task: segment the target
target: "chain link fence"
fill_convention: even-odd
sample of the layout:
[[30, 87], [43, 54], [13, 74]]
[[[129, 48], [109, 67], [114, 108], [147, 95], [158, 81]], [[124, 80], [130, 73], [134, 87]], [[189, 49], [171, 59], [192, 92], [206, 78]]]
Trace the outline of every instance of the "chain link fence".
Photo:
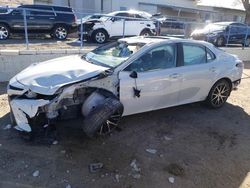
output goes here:
[[[146, 28], [150, 28], [151, 33], [138, 33], [135, 35], [158, 35], [174, 37], [185, 38], [192, 38], [198, 40], [202, 40], [207, 41], [219, 46], [227, 46], [231, 44], [241, 44], [243, 48], [249, 45], [250, 41], [249, 36], [249, 27], [241, 23], [231, 23], [227, 22], [213, 23], [203, 23], [183, 21], [171, 18], [149, 18], [151, 19], [133, 17], [117, 16], [113, 16], [109, 14], [97, 14], [99, 13], [91, 15], [99, 19], [100, 18], [107, 18], [101, 20], [104, 22], [109, 21], [113, 24], [117, 24], [116, 29], [120, 31], [119, 36], [124, 37], [128, 35], [127, 31], [136, 30], [140, 25], [144, 24]], [[15, 12], [19, 12], [19, 19], [21, 19], [23, 24], [19, 24], [19, 31], [21, 28], [22, 33], [25, 37], [25, 44], [27, 51], [29, 48], [29, 43], [31, 11], [40, 13], [41, 12], [45, 13], [45, 15], [38, 15], [49, 20], [50, 19], [48, 15], [51, 14], [56, 15], [61, 14], [68, 15], [76, 14], [81, 18], [78, 21], [78, 33], [76, 36], [79, 40], [79, 48], [82, 49], [86, 41], [85, 35], [90, 35], [91, 30], [86, 29], [86, 22], [88, 22], [88, 18], [85, 17], [90, 15], [89, 13], [75, 12], [74, 13], [70, 12], [51, 10], [38, 9], [28, 8], [7, 8], [0, 7], [0, 14], [14, 14]], [[4, 29], [1, 24], [0, 27], [0, 39], [3, 39], [4, 35], [6, 35], [6, 31]], [[33, 23], [37, 15], [37, 14], [32, 18]], [[107, 28], [113, 30], [114, 32], [115, 28]], [[130, 22], [134, 22], [132, 27]], [[149, 26], [151, 22], [154, 26]], [[35, 23], [37, 24], [39, 30], [39, 23]], [[4, 20], [0, 20], [0, 23]], [[119, 19], [119, 25], [117, 23]], [[97, 20], [94, 22], [98, 22]]]

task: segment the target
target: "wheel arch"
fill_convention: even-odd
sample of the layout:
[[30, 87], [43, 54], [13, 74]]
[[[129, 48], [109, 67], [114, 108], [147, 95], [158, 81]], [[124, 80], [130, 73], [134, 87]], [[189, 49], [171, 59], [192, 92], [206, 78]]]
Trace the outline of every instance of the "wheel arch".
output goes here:
[[4, 22], [0, 22], [0, 24], [5, 25], [7, 27], [9, 28], [7, 29], [11, 29], [10, 25], [8, 23]]
[[140, 35], [144, 32], [148, 31], [148, 32], [152, 33], [151, 32], [150, 28], [144, 28], [140, 31]]
[[110, 91], [106, 89], [100, 88], [91, 88], [92, 91], [83, 102], [82, 105], [82, 115], [86, 116], [90, 113], [92, 109], [97, 107], [98, 105], [102, 104], [103, 101], [107, 98], [112, 98], [117, 100], [121, 102], [118, 96], [117, 96], [113, 93]]
[[[224, 80], [228, 82], [230, 86], [231, 91], [232, 90], [233, 84], [232, 85], [232, 80], [230, 78], [226, 77], [223, 77], [215, 81], [209, 91], [210, 92], [213, 86], [220, 81]], [[209, 94], [208, 93], [208, 95], [209, 95]]]
[[103, 31], [107, 33], [105, 34], [107, 34], [109, 38], [110, 36], [108, 32], [105, 28], [98, 28], [94, 30], [93, 31], [91, 35], [91, 37], [93, 37], [95, 32], [99, 31]]

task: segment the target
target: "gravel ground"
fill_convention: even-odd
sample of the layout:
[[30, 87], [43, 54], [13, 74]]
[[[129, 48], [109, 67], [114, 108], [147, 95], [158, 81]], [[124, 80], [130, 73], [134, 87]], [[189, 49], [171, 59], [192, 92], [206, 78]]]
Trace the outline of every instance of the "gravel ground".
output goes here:
[[[212, 110], [200, 103], [192, 104], [130, 116], [124, 118], [121, 123], [121, 131], [112, 133], [113, 135], [91, 140], [86, 138], [81, 130], [81, 120], [67, 121], [57, 123], [59, 142], [51, 145], [38, 139], [32, 142], [28, 142], [21, 139], [16, 131], [12, 129], [4, 130], [5, 126], [9, 123], [9, 109], [5, 90], [6, 84], [0, 84], [0, 187], [8, 188], [19, 187], [23, 188], [36, 187], [47, 187], [51, 188], [64, 187], [80, 188], [84, 187], [105, 188], [165, 187], [180, 187], [224, 188], [249, 187], [250, 181], [247, 177], [250, 169], [250, 101], [249, 93], [250, 89], [250, 63], [246, 63], [242, 82], [237, 91], [233, 91], [227, 103], [222, 109]], [[89, 173], [88, 164], [100, 162], [104, 165], [102, 169], [94, 173]], [[174, 178], [174, 184], [169, 182], [169, 176]]]

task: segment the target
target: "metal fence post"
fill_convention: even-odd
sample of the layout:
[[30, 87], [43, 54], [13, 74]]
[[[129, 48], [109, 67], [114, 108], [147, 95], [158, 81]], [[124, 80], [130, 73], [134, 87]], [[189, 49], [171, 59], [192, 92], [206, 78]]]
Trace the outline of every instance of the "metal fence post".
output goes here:
[[186, 30], [187, 28], [186, 23], [184, 23], [184, 38], [187, 38], [186, 34], [187, 34]]
[[125, 36], [125, 19], [121, 19], [123, 20], [123, 39]]
[[160, 21], [157, 20], [157, 36], [160, 36]]
[[80, 49], [84, 48], [83, 47], [83, 28], [82, 17], [81, 19], [81, 26], [80, 30], [81, 34], [80, 32], [80, 38], [81, 44]]
[[26, 11], [27, 10], [23, 9], [23, 12], [24, 24], [25, 36], [26, 46], [27, 51], [29, 48], [28, 33], [27, 26], [27, 22]]
[[246, 43], [246, 42], [248, 35], [248, 25], [246, 28], [246, 34], [244, 40], [243, 48], [242, 49], [244, 50]]
[[226, 46], [228, 46], [230, 36], [231, 30], [231, 26], [229, 24], [229, 29], [228, 33]]

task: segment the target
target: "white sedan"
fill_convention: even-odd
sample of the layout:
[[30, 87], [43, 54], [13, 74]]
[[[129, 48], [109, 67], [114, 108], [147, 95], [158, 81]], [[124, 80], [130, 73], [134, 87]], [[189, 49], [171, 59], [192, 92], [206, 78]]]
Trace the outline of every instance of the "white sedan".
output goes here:
[[164, 37], [132, 37], [122, 39], [112, 43], [102, 46], [83, 56], [73, 56], [63, 57], [40, 63], [36, 63], [21, 72], [11, 79], [8, 86], [9, 101], [12, 112], [12, 123], [15, 123], [18, 130], [32, 135], [38, 129], [43, 129], [44, 125], [50, 126], [60, 120], [80, 116], [84, 119], [82, 125], [83, 129], [88, 136], [107, 134], [118, 126], [119, 120], [123, 116], [201, 101], [206, 101], [211, 108], [219, 108], [223, 106], [233, 89], [240, 83], [244, 65], [240, 59], [221, 50], [206, 42]]

